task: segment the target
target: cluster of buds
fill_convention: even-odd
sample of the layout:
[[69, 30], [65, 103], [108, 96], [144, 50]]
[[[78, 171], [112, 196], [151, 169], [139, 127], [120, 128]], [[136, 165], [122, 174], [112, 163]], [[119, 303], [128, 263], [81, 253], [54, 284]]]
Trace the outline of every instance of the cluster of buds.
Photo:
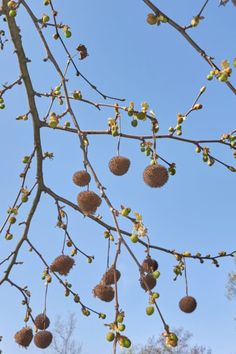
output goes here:
[[120, 311], [116, 317], [116, 318], [115, 322], [106, 325], [108, 326], [110, 331], [106, 334], [106, 337], [107, 341], [112, 342], [116, 337], [116, 339], [119, 344], [121, 348], [130, 348], [131, 346], [131, 342], [129, 338], [119, 333], [124, 331], [126, 327], [124, 323], [123, 323], [125, 315], [125, 314], [122, 310], [121, 313]]
[[[229, 142], [231, 147], [234, 148], [236, 148], [236, 136], [234, 135], [228, 134], [224, 134], [221, 136], [221, 140], [225, 142], [225, 141]], [[235, 156], [236, 158], [236, 155], [234, 155]]]
[[53, 159], [54, 157], [54, 153], [53, 152], [49, 152], [47, 151], [43, 153], [43, 159], [50, 158], [48, 159]]
[[158, 25], [158, 26], [162, 23], [166, 23], [168, 22], [168, 18], [166, 17], [162, 14], [158, 14], [158, 15], [151, 13], [150, 12], [147, 16], [146, 20], [148, 24], [153, 25]]
[[215, 162], [215, 161], [210, 155], [209, 157], [210, 149], [208, 147], [204, 147], [202, 150], [202, 158], [204, 162], [207, 162], [208, 166], [212, 166]]
[[117, 120], [112, 118], [109, 118], [108, 121], [108, 125], [111, 132], [112, 136], [118, 136], [119, 132], [119, 129], [117, 124]]
[[[9, 232], [9, 230], [11, 226], [11, 225], [15, 224], [17, 219], [16, 220], [16, 216], [18, 213], [18, 208], [16, 207], [12, 207], [14, 208], [9, 207], [7, 211], [7, 212], [9, 215], [8, 221], [10, 225], [8, 230]], [[8, 235], [8, 237], [8, 238], [5, 239], [11, 239], [13, 238]], [[8, 231], [7, 233], [8, 234]]]
[[196, 15], [198, 16], [194, 16], [191, 21], [191, 27], [195, 27], [199, 25], [200, 21], [204, 19], [204, 17], [202, 16]]
[[[149, 298], [149, 303], [150, 305], [146, 307], [146, 313], [149, 317], [150, 316], [155, 312], [155, 307], [151, 305], [155, 304], [156, 300], [160, 297], [160, 294], [157, 292], [152, 292], [152, 293]], [[159, 271], [154, 272], [156, 273]]]
[[11, 17], [15, 17], [17, 15], [17, 11], [16, 10], [18, 6], [18, 3], [12, 0], [13, 1], [8, 1], [7, 5], [9, 9], [9, 16]]
[[182, 260], [179, 260], [178, 264], [175, 267], [174, 265], [173, 271], [175, 274], [174, 281], [179, 277], [177, 276], [182, 276], [182, 272], [183, 272], [185, 268], [184, 263]]
[[49, 22], [50, 18], [47, 14], [43, 14], [41, 20], [43, 24], [44, 25], [45, 25]]
[[72, 288], [72, 284], [67, 281], [64, 281], [65, 289], [64, 294], [67, 298], [70, 294], [70, 289]]
[[107, 230], [105, 231], [104, 232], [104, 236], [105, 238], [111, 240], [109, 241], [114, 241], [114, 236], [110, 233], [111, 232]]
[[138, 124], [138, 120], [146, 120], [147, 116], [148, 113], [153, 119], [153, 126], [152, 128], [154, 133], [157, 133], [159, 129], [159, 128], [158, 124], [156, 120], [155, 114], [152, 110], [148, 112], [149, 109], [149, 104], [146, 102], [142, 102], [141, 105], [141, 110], [136, 110], [134, 107], [134, 102], [130, 102], [129, 106], [126, 109], [128, 116], [132, 117], [131, 125], [136, 128]]
[[172, 332], [166, 333], [168, 332], [166, 332], [162, 334], [165, 339], [165, 343], [167, 347], [176, 347], [178, 344], [178, 338], [176, 334]]
[[29, 190], [26, 188], [22, 188], [21, 191], [22, 195], [21, 193], [21, 199], [22, 203], [26, 203], [28, 200], [28, 198], [30, 194]]
[[148, 142], [146, 141], [142, 141], [144, 142], [140, 143], [140, 151], [145, 153], [146, 156], [150, 156], [153, 151], [153, 148], [152, 150], [153, 143], [149, 141]]
[[57, 116], [55, 112], [51, 112], [53, 113], [50, 113], [49, 120], [49, 125], [51, 128], [55, 128], [57, 127], [59, 123], [59, 119], [58, 114]]
[[128, 216], [130, 214], [131, 210], [132, 209], [127, 207], [121, 206], [121, 209], [120, 214], [123, 216]]
[[[144, 120], [146, 119], [146, 115], [149, 108], [149, 106], [147, 102], [143, 102], [141, 105], [141, 110], [139, 111], [134, 109], [134, 102], [130, 102], [129, 106], [127, 110], [129, 116], [134, 118], [134, 120], [140, 119], [138, 120]], [[136, 125], [134, 123], [131, 125], [136, 126], [137, 126], [137, 122]]]
[[207, 80], [212, 80], [214, 76], [215, 77], [220, 81], [223, 82], [227, 82], [232, 72], [232, 70], [228, 61], [226, 60], [225, 60], [221, 62], [221, 64], [222, 70], [217, 69], [211, 70], [207, 77]]
[[61, 85], [57, 85], [59, 86], [56, 86], [52, 92], [52, 96], [60, 96], [61, 94]]
[[70, 38], [72, 36], [72, 32], [70, 31], [70, 27], [68, 25], [64, 25], [62, 29], [66, 38]]
[[133, 243], [137, 243], [139, 238], [139, 237], [143, 237], [147, 236], [148, 229], [144, 226], [142, 219], [142, 217], [139, 213], [135, 212], [135, 220], [133, 223], [133, 230], [130, 239]]
[[75, 100], [81, 100], [82, 99], [82, 95], [81, 91], [77, 90], [75, 90], [72, 95]]
[[16, 117], [16, 121], [17, 120], [27, 121], [28, 119], [28, 114], [23, 114], [25, 115], [20, 115]]
[[47, 267], [43, 272], [41, 278], [43, 280], [45, 280], [45, 285], [47, 285], [52, 282], [52, 278], [49, 272], [49, 270]]

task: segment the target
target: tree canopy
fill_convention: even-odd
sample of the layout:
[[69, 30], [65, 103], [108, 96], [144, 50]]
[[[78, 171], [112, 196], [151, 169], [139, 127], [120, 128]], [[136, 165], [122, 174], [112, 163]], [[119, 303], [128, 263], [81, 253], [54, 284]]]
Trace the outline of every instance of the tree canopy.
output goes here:
[[[2, 172], [1, 180], [0, 271], [1, 310], [7, 325], [0, 328], [2, 351], [18, 353], [24, 348], [46, 349], [53, 343], [53, 330], [50, 325], [53, 315], [76, 306], [85, 324], [81, 333], [91, 351], [115, 353], [151, 336], [157, 325], [163, 334], [162, 343], [173, 353], [182, 350], [178, 333], [173, 328], [183, 326], [198, 336], [197, 340], [212, 348], [233, 348], [232, 331], [227, 329], [233, 320], [232, 307], [223, 298], [227, 274], [231, 271], [230, 292], [234, 292], [235, 274], [232, 270], [232, 260], [235, 255], [234, 228], [234, 193], [236, 145], [236, 133], [234, 117], [236, 88], [235, 79], [236, 58], [231, 39], [235, 33], [235, 2], [222, 1], [184, 2], [152, 1], [144, 0], [131, 4], [123, 0], [119, 3], [86, 1], [65, 3], [55, 0], [43, 0], [39, 2], [1, 0], [0, 57], [2, 87], [0, 91]], [[212, 334], [208, 329], [220, 319], [219, 326]], [[92, 345], [91, 336], [97, 340]]]

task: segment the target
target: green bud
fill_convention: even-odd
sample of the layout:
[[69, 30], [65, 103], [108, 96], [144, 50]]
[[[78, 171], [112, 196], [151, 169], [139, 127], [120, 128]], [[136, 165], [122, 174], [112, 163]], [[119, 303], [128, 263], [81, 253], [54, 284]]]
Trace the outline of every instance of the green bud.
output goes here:
[[134, 127], [137, 127], [138, 123], [139, 122], [135, 119], [131, 121], [131, 125]]
[[45, 25], [48, 21], [49, 22], [50, 19], [48, 15], [43, 15], [42, 20], [42, 21]]
[[139, 238], [138, 238], [137, 234], [132, 234], [130, 238], [130, 239], [133, 243], [137, 243]]
[[208, 74], [207, 76], [207, 80], [210, 81], [213, 79], [213, 75]]
[[16, 220], [17, 219], [13, 216], [9, 218], [9, 223], [11, 224], [15, 224]]
[[106, 314], [102, 313], [100, 313], [99, 316], [99, 318], [104, 319], [106, 318]]
[[149, 306], [147, 307], [146, 308], [146, 314], [149, 316], [153, 314], [155, 310], [153, 306]]
[[122, 323], [124, 319], [124, 314], [123, 313], [119, 313], [116, 319], [116, 320], [118, 323]]
[[107, 341], [112, 342], [114, 340], [115, 336], [116, 335], [112, 332], [108, 332], [106, 335], [106, 337]]
[[117, 328], [119, 332], [120, 331], [121, 332], [125, 330], [126, 326], [123, 324], [119, 324]]
[[12, 240], [13, 236], [11, 233], [7, 232], [6, 236], [5, 234], [5, 239], [8, 240]]
[[76, 293], [74, 296], [74, 302], [79, 303], [80, 302], [80, 298]]
[[198, 145], [195, 149], [196, 154], [197, 153], [200, 153], [201, 151], [201, 149]]
[[144, 120], [146, 117], [146, 113], [144, 112], [138, 112], [137, 117], [139, 120]]
[[28, 195], [27, 194], [23, 194], [21, 197], [21, 199], [22, 203], [26, 203], [28, 200]]
[[11, 17], [15, 17], [17, 14], [16, 10], [12, 9], [9, 11], [9, 16]]
[[154, 271], [152, 274], [155, 279], [158, 279], [160, 275], [160, 272], [158, 271]]
[[158, 299], [160, 297], [159, 293], [155, 292], [154, 291], [152, 295], [153, 299]]

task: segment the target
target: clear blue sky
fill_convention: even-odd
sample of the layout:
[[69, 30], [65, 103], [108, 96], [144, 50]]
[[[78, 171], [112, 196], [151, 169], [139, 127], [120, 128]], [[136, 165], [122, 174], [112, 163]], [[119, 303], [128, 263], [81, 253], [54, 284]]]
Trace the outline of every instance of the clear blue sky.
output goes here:
[[[167, 25], [157, 27], [147, 26], [145, 19], [149, 11], [142, 1], [73, 1], [54, 1], [61, 21], [70, 25], [73, 35], [67, 42], [73, 53], [79, 43], [83, 43], [88, 47], [89, 57], [78, 65], [82, 72], [107, 94], [125, 98], [139, 106], [142, 101], [147, 101], [156, 113], [160, 123], [160, 134], [166, 134], [169, 126], [176, 124], [176, 113], [186, 111], [191, 105], [198, 91], [205, 84], [208, 89], [200, 101], [204, 107], [202, 111], [194, 112], [184, 126], [184, 137], [195, 139], [213, 139], [235, 128], [235, 97], [223, 83], [205, 81], [210, 68], [179, 34]], [[116, 154], [117, 139], [97, 136], [90, 139], [90, 158], [112, 201], [117, 208], [123, 204], [142, 214], [152, 243], [175, 250], [216, 254], [220, 250], [232, 251], [235, 247], [235, 175], [217, 164], [210, 168], [202, 162], [201, 157], [196, 154], [192, 145], [162, 140], [158, 143], [158, 151], [164, 158], [177, 164], [177, 172], [162, 189], [154, 190], [145, 186], [142, 180], [142, 172], [148, 163], [148, 158], [141, 154], [138, 142], [121, 140], [121, 153], [131, 159], [132, 163], [128, 174], [120, 178], [111, 175], [107, 167], [109, 159]], [[172, 268], [175, 263], [173, 256], [152, 252], [153, 256], [159, 261], [161, 275], [156, 289], [160, 292], [159, 304], [170, 327], [181, 327], [193, 333], [193, 342], [211, 347], [213, 354], [235, 354], [235, 302], [229, 302], [224, 295], [228, 272], [234, 269], [233, 259], [223, 259], [219, 269], [210, 264], [200, 265], [198, 261], [187, 261], [190, 292], [198, 301], [198, 308], [192, 315], [184, 315], [178, 308], [179, 299], [184, 295], [184, 278], [174, 282]], [[5, 96], [6, 109], [1, 112], [0, 142], [1, 146], [1, 160], [0, 217], [4, 220], [7, 207], [11, 205], [20, 184], [21, 158], [32, 151], [31, 121], [17, 122], [15, 117], [28, 111], [23, 85]], [[99, 281], [105, 269], [107, 244], [103, 236], [103, 230], [91, 221], [70, 211], [70, 232], [83, 250], [95, 256], [95, 261], [90, 266], [80, 255], [76, 259], [77, 266], [68, 277], [85, 303], [108, 315], [107, 322], [113, 320], [113, 303], [105, 304], [92, 297], [91, 290]], [[146, 342], [147, 338], [162, 332], [161, 322], [157, 315], [147, 318], [145, 311], [148, 299], [138, 283], [138, 270], [126, 251], [122, 250], [118, 266], [123, 275], [119, 283], [120, 305], [126, 312], [126, 333], [135, 344]], [[71, 181], [72, 174], [83, 167], [82, 156], [76, 136], [45, 129], [42, 133], [43, 151], [54, 151], [54, 161], [44, 161], [46, 184], [63, 196], [75, 202], [78, 189]], [[219, 63], [224, 59], [232, 60], [236, 55], [234, 39], [236, 35], [236, 10], [231, 3], [220, 9], [216, 0], [211, 0], [204, 13], [206, 19], [195, 29], [189, 31], [195, 40]], [[78, 316], [77, 340], [83, 344], [83, 354], [111, 353], [111, 345], [104, 340], [106, 330], [102, 322], [92, 315], [88, 319], [80, 314], [80, 307], [64, 296], [55, 279], [49, 289], [48, 314], [53, 321], [58, 314], [66, 317], [68, 312], [76, 312]], [[36, 91], [46, 92], [58, 85], [59, 80], [51, 64], [42, 62], [45, 52], [25, 13], [21, 10], [16, 19], [20, 24], [27, 55], [33, 61], [29, 66]], [[41, 205], [30, 230], [30, 239], [44, 255], [49, 263], [60, 253], [63, 235], [55, 226], [57, 217], [54, 201], [43, 195]], [[0, 347], [4, 354], [22, 353], [13, 340], [14, 333], [23, 326], [24, 309], [21, 303], [21, 296], [6, 284], [0, 290], [0, 308], [1, 318], [0, 333], [4, 338]], [[19, 254], [18, 260], [24, 260], [24, 265], [16, 267], [11, 277], [23, 286], [27, 284], [32, 293], [32, 306], [35, 315], [43, 309], [44, 283], [40, 280], [43, 267], [40, 260], [25, 247]], [[107, 119], [114, 113], [105, 108], [100, 112], [82, 103], [73, 104], [81, 129], [106, 129]], [[178, 22], [186, 25], [200, 9], [202, 1], [180, 1], [160, 0], [157, 5]], [[12, 47], [9, 42], [0, 54], [1, 84], [15, 80], [19, 73]], [[82, 91], [83, 96], [97, 102], [103, 101], [79, 78], [74, 78], [72, 68], [68, 74], [70, 91], [77, 89]], [[0, 242], [1, 259], [13, 249], [22, 232], [22, 228], [13, 227], [15, 239], [7, 243], [2, 235]], [[46, 32], [53, 50], [63, 68], [67, 59], [58, 42], [51, 40], [52, 31], [47, 28]], [[234, 163], [231, 152], [214, 145], [212, 153], [230, 164]], [[145, 122], [136, 130], [130, 127], [128, 118], [123, 114], [123, 130], [141, 134], [147, 131]], [[38, 101], [40, 116], [44, 117], [47, 110], [47, 100], [41, 97]], [[131, 245], [141, 261], [144, 257], [142, 246]], [[104, 220], [111, 220], [104, 202], [99, 212], [104, 214]], [[39, 17], [48, 9], [40, 5], [35, 5]], [[23, 221], [29, 205], [22, 209], [18, 221]], [[27, 352], [34, 354], [41, 352], [32, 345]], [[236, 86], [236, 77], [234, 72], [231, 80]], [[1, 27], [5, 26], [1, 18]], [[93, 182], [91, 188], [96, 190]]]

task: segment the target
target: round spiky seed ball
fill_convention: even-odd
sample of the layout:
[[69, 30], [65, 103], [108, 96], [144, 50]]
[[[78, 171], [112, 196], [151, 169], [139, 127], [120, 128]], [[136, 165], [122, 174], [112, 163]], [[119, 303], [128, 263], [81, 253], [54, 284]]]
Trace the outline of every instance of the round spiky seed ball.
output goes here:
[[82, 171], [78, 171], [74, 173], [73, 178], [73, 182], [77, 185], [83, 187], [81, 186], [85, 186], [89, 184], [91, 179], [91, 177], [89, 173], [87, 171], [83, 170]]
[[34, 342], [37, 347], [43, 349], [47, 348], [51, 343], [53, 338], [53, 336], [51, 332], [44, 330], [36, 333], [34, 337]]
[[37, 315], [35, 319], [35, 325], [38, 329], [43, 330], [47, 329], [48, 328], [50, 324], [50, 320], [49, 319], [45, 314], [41, 313], [42, 314]]
[[143, 270], [148, 273], [151, 273], [157, 270], [158, 268], [158, 262], [150, 257], [151, 256], [147, 256], [145, 260], [143, 261], [142, 266]]
[[108, 302], [112, 301], [114, 297], [114, 291], [112, 287], [110, 286], [105, 285], [101, 284], [98, 284], [93, 290], [93, 292], [94, 296], [99, 298], [99, 299], [103, 301]]
[[156, 279], [152, 276], [153, 275], [149, 273], [145, 275], [143, 275], [140, 279], [140, 284], [142, 288], [146, 291], [148, 291], [152, 289], [156, 286]]
[[143, 175], [144, 182], [149, 186], [154, 188], [161, 187], [167, 182], [169, 177], [168, 170], [164, 166], [157, 164], [155, 165], [151, 165], [145, 168]]
[[77, 199], [78, 205], [79, 207], [85, 215], [94, 214], [100, 205], [102, 201], [100, 197], [95, 193], [91, 191], [85, 191], [78, 194]]
[[58, 272], [61, 275], [67, 275], [73, 266], [75, 262], [73, 258], [69, 256], [64, 255], [60, 255], [54, 260], [50, 267], [50, 270], [54, 272]]
[[21, 330], [16, 333], [14, 337], [16, 342], [16, 343], [25, 348], [27, 348], [30, 344], [33, 338], [33, 333], [31, 328], [29, 327], [23, 327]]
[[179, 302], [179, 306], [182, 311], [186, 313], [191, 313], [195, 310], [197, 306], [197, 302], [195, 298], [191, 296], [184, 296]]
[[121, 176], [125, 174], [128, 170], [130, 166], [130, 161], [128, 158], [120, 156], [114, 156], [109, 162], [109, 168], [112, 173], [117, 176]]
[[102, 283], [106, 285], [116, 284], [115, 283], [115, 275], [116, 273], [116, 278], [117, 282], [119, 280], [121, 275], [120, 271], [116, 269], [115, 271], [113, 266], [112, 268], [111, 266], [111, 268], [107, 270], [107, 272], [103, 275], [102, 279]]

